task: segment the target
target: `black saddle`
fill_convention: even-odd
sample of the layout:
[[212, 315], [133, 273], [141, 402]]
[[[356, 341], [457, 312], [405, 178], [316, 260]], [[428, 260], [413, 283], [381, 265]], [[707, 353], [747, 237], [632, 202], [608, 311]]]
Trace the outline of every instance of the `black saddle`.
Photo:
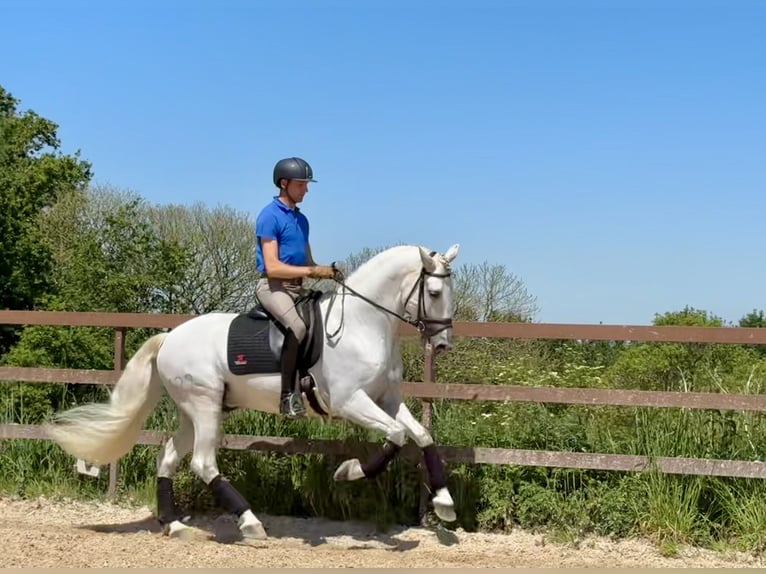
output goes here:
[[[249, 311], [238, 314], [230, 324], [227, 341], [227, 358], [229, 371], [235, 375], [266, 374], [277, 374], [281, 372], [280, 355], [286, 329], [265, 309], [260, 304]], [[301, 379], [308, 375], [308, 369], [317, 362], [321, 354], [323, 339], [322, 320], [318, 304], [322, 291], [309, 290], [307, 294], [297, 299], [295, 304], [297, 312], [306, 325], [306, 334], [298, 351], [298, 374]]]

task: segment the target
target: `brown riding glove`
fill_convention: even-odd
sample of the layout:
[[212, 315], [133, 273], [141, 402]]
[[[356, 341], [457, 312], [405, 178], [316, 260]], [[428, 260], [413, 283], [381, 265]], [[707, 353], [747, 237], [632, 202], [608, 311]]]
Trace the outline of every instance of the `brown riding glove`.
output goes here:
[[322, 265], [318, 265], [312, 267], [310, 271], [309, 277], [313, 278], [324, 279], [332, 279], [336, 277], [336, 269], [331, 266]]

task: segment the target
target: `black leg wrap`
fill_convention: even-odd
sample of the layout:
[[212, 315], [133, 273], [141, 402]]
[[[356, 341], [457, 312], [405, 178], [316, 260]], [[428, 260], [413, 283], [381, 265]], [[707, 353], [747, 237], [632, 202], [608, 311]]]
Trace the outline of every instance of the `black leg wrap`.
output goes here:
[[159, 477], [157, 480], [157, 493], [158, 519], [160, 523], [164, 525], [180, 519], [180, 514], [176, 506], [173, 488], [173, 482], [171, 478], [165, 477]]
[[250, 509], [250, 505], [237, 489], [231, 485], [228, 480], [218, 475], [208, 485], [217, 503], [223, 508], [239, 517], [241, 514]]
[[446, 486], [446, 478], [444, 468], [444, 460], [440, 457], [435, 445], [431, 444], [423, 449], [424, 457], [427, 470], [429, 475], [431, 487], [434, 491]]
[[379, 474], [384, 470], [400, 449], [401, 447], [389, 441], [386, 441], [383, 446], [381, 451], [376, 453], [367, 461], [361, 465], [361, 466], [366, 478], [371, 478]]

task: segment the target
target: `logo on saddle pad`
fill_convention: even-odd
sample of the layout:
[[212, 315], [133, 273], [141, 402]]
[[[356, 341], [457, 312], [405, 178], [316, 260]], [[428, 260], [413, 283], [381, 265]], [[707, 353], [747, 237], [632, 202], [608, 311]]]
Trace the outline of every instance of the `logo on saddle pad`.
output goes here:
[[247, 364], [247, 360], [245, 355], [240, 353], [241, 354], [237, 354], [235, 359], [234, 360], [234, 364], [239, 366]]

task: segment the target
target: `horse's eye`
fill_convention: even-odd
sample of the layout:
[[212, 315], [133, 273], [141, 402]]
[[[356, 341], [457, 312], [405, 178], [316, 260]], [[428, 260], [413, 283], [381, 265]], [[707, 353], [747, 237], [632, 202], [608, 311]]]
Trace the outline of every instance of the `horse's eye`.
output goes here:
[[431, 290], [430, 289], [429, 294], [432, 298], [439, 298], [441, 295], [441, 291], [437, 291]]

